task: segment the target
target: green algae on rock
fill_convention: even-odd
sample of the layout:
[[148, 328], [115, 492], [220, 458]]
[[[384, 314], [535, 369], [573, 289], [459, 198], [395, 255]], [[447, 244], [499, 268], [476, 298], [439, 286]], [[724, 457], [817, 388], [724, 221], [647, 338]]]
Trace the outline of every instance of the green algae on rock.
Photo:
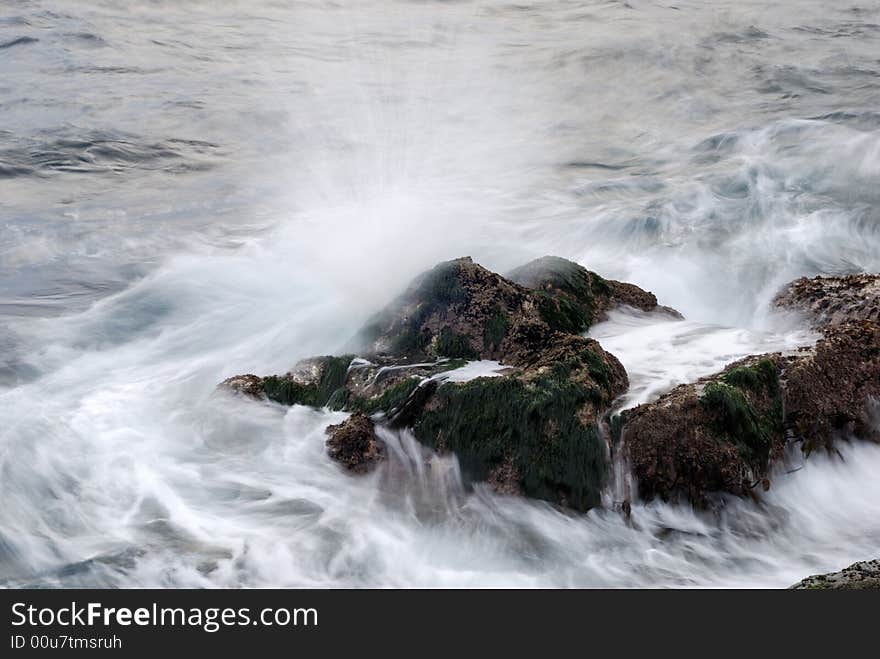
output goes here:
[[594, 324], [606, 318], [608, 310], [616, 306], [629, 306], [645, 311], [662, 311], [680, 317], [679, 313], [667, 307], [659, 307], [655, 295], [630, 284], [606, 279], [576, 263], [554, 256], [545, 256], [530, 262], [513, 270], [507, 275], [509, 279], [535, 292], [541, 316], [550, 327], [568, 333], [584, 333]]
[[430, 403], [413, 424], [413, 431], [420, 442], [441, 451], [451, 451], [458, 457], [464, 477], [471, 481], [491, 481], [506, 490], [521, 491], [533, 497], [550, 500], [575, 509], [586, 510], [599, 504], [601, 490], [607, 479], [605, 448], [597, 436], [595, 417], [582, 412], [596, 404], [598, 398], [608, 400], [608, 394], [569, 377], [570, 373], [562, 366], [527, 381], [515, 376], [480, 378], [461, 384], [441, 384]]
[[317, 407], [329, 406], [333, 409], [339, 409], [329, 404], [345, 385], [348, 369], [354, 357], [353, 355], [346, 355], [341, 357], [327, 356], [313, 358], [299, 362], [294, 370], [282, 376], [269, 376], [263, 379], [262, 384], [263, 394], [270, 400], [287, 405], [299, 404]]
[[639, 495], [646, 500], [656, 497], [668, 499], [680, 494], [697, 505], [706, 506], [712, 493], [725, 492], [737, 495], [747, 494], [757, 483], [765, 483], [772, 457], [780, 455], [785, 443], [781, 401], [778, 385], [779, 355], [744, 359], [729, 366], [719, 374], [677, 387], [657, 400], [623, 412], [619, 431], [628, 462], [638, 483]]
[[[521, 493], [584, 511], [597, 504], [608, 474], [607, 450], [596, 425], [615, 397], [624, 393], [629, 383], [623, 366], [594, 340], [580, 336], [613, 303], [613, 284], [571, 262], [546, 256], [518, 270], [520, 278], [539, 287], [534, 290], [491, 272], [466, 257], [442, 263], [416, 278], [405, 292], [369, 321], [356, 337], [362, 356], [320, 357], [300, 361], [289, 373], [261, 378], [252, 375], [232, 377], [223, 384], [245, 394], [286, 405], [299, 404], [352, 412], [394, 427], [410, 427], [421, 442], [437, 450], [456, 453], [467, 482], [487, 482], [500, 491]], [[510, 367], [504, 373], [463, 382], [444, 380], [444, 374], [470, 360], [495, 360]], [[646, 308], [656, 308], [656, 298], [634, 286]]]
[[839, 437], [880, 441], [876, 425], [880, 396], [880, 276], [863, 274], [840, 277], [802, 278], [787, 285], [774, 301], [780, 308], [804, 312], [822, 336], [814, 345], [790, 353], [754, 356], [728, 366], [721, 373], [675, 388], [655, 401], [622, 413], [621, 442], [643, 498], [684, 496], [698, 505], [706, 505], [713, 494], [723, 492], [739, 495], [750, 493], [757, 484], [770, 487], [770, 472], [788, 444], [798, 444], [806, 456], [819, 449], [832, 451]]

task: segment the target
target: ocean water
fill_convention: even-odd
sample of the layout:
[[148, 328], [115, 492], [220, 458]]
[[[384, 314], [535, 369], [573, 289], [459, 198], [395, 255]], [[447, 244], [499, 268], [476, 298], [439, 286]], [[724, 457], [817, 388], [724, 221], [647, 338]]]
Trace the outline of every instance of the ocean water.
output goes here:
[[437, 260], [467, 255], [500, 272], [543, 254], [563, 255], [607, 276], [641, 284], [687, 320], [618, 311], [591, 332], [626, 365], [634, 386], [619, 405], [635, 405], [744, 355], [808, 344], [814, 339], [798, 318], [780, 314], [769, 304], [780, 285], [802, 275], [880, 271], [880, 4], [786, 0], [780, 3], [687, 1], [229, 2], [11, 0], [0, 6], [0, 539], [0, 582], [8, 586], [778, 586], [875, 556], [880, 542], [880, 446], [843, 443], [839, 456], [789, 457], [762, 503], [734, 501], [711, 516], [680, 504], [634, 503], [631, 524], [610, 508], [572, 516], [543, 503], [462, 489], [455, 458], [430, 455], [406, 433], [386, 434], [392, 460], [363, 479], [344, 474], [324, 453], [324, 428], [345, 415], [230, 399], [214, 394], [214, 384], [233, 374], [283, 372], [301, 357], [336, 351], [371, 313]]

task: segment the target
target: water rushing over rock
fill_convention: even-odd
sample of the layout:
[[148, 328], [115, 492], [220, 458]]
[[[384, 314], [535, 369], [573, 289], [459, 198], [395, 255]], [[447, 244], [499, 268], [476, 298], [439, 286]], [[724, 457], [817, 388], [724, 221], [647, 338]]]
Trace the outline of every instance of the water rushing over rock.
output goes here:
[[854, 437], [878, 441], [877, 414], [880, 403], [880, 324], [872, 317], [880, 299], [880, 275], [864, 275], [859, 277], [802, 279], [791, 284], [777, 299], [778, 306], [810, 311], [823, 336], [814, 346], [801, 346], [797, 351], [753, 356], [730, 365], [721, 372], [678, 387], [656, 400], [622, 412], [620, 440], [643, 496], [668, 498], [682, 492], [692, 501], [706, 506], [712, 493], [754, 494], [755, 487], [770, 488], [769, 474], [775, 462], [784, 457], [787, 444], [798, 443], [807, 455], [818, 449], [833, 450], [835, 441]]
[[[455, 453], [468, 482], [489, 482], [500, 492], [518, 492], [584, 511], [598, 504], [608, 477], [607, 453], [598, 428], [612, 401], [626, 391], [629, 381], [621, 364], [595, 341], [580, 335], [615, 306], [634, 304], [645, 311], [659, 310], [678, 318], [677, 311], [658, 307], [655, 296], [632, 285], [607, 281], [573, 262], [548, 256], [516, 269], [510, 276], [524, 286], [487, 270], [467, 258], [442, 263], [416, 278], [406, 291], [362, 328], [354, 345], [364, 346], [363, 356], [321, 357], [304, 360], [283, 376], [235, 376], [224, 381], [223, 387], [284, 404], [299, 404], [375, 414], [395, 428], [410, 428], [420, 441], [437, 451]], [[377, 453], [361, 415], [348, 426], [337, 426], [328, 442], [331, 454], [349, 467], [375, 461]], [[437, 377], [464, 367], [467, 360], [500, 360], [507, 373], [465, 380]], [[356, 430], [360, 440], [352, 444], [343, 439]]]
[[[203, 3], [32, 0], [5, 4], [0, 23], [0, 217], [0, 582], [4, 585], [114, 587], [781, 586], [876, 557], [880, 539], [880, 455], [877, 444], [848, 437], [856, 423], [833, 426], [845, 439], [805, 456], [796, 442], [768, 469], [769, 491], [758, 485], [759, 501], [722, 492], [703, 510], [677, 500], [638, 500], [624, 451], [616, 451], [601, 505], [579, 514], [514, 490], [514, 463], [501, 460], [486, 482], [474, 482], [452, 451], [433, 451], [409, 430], [374, 422], [386, 457], [356, 477], [328, 456], [326, 428], [345, 423], [348, 412], [304, 405], [257, 404], [247, 396], [216, 396], [217, 383], [237, 373], [284, 374], [301, 358], [362, 352], [346, 342], [424, 268], [465, 254], [501, 276], [546, 253], [600, 272], [605, 283], [632, 282], [688, 318], [620, 306], [598, 312], [588, 334], [625, 367], [630, 388], [612, 403], [612, 414], [646, 403], [753, 355], [791, 354], [823, 337], [800, 312], [778, 309], [774, 296], [796, 279], [880, 273], [880, 146], [879, 6], [804, 0], [757, 4], [725, 0], [509, 3], [503, 0]], [[449, 372], [432, 355], [409, 372], [442, 386], [511, 377], [498, 354]], [[352, 378], [406, 380], [406, 373], [376, 361], [349, 364]], [[575, 326], [598, 308], [559, 304], [557, 321]], [[486, 337], [477, 333], [457, 345], [481, 351]], [[600, 441], [613, 444], [615, 423], [599, 424]]]
[[[366, 411], [395, 428], [411, 428], [418, 440], [438, 451], [455, 453], [469, 482], [488, 482], [498, 491], [545, 499], [584, 511], [599, 504], [611, 476], [616, 497], [629, 516], [635, 489], [643, 499], [683, 497], [704, 508], [724, 493], [754, 496], [771, 487], [770, 475], [790, 444], [799, 443], [807, 455], [844, 437], [878, 439], [875, 416], [880, 399], [880, 327], [872, 317], [878, 301], [878, 276], [798, 280], [776, 299], [780, 308], [807, 307], [824, 335], [814, 346], [802, 346], [795, 352], [754, 355], [726, 366], [722, 372], [678, 387], [654, 401], [609, 417], [612, 405], [627, 391], [630, 383], [622, 364], [593, 340], [580, 336], [617, 305], [682, 318], [675, 310], [658, 306], [655, 296], [630, 284], [608, 281], [576, 264], [557, 257], [544, 257], [513, 270], [508, 281], [465, 258], [443, 263], [419, 276], [395, 302], [375, 316], [357, 335], [368, 359], [345, 356], [306, 359], [284, 376], [236, 376], [223, 382], [224, 388], [281, 403], [357, 411], [347, 424], [332, 427], [329, 454], [352, 470], [374, 463], [380, 455]], [[437, 375], [463, 367], [462, 360], [498, 358], [512, 367], [506, 375], [444, 383]]]

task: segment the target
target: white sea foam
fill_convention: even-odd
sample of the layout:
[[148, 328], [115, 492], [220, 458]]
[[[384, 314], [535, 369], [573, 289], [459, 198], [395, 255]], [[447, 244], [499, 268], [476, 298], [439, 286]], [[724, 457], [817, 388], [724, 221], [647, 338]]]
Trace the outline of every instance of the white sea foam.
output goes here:
[[[611, 509], [568, 515], [539, 502], [462, 489], [455, 459], [431, 454], [405, 433], [382, 431], [392, 459], [376, 473], [359, 478], [344, 473], [324, 452], [325, 427], [345, 414], [264, 404], [214, 393], [214, 384], [233, 374], [286, 372], [300, 357], [337, 352], [366, 318], [436, 260], [467, 255], [500, 272], [546, 252], [572, 258], [606, 276], [636, 282], [685, 314], [687, 320], [619, 311], [591, 332], [627, 366], [634, 387], [620, 404], [634, 405], [750, 353], [787, 349], [814, 338], [771, 308], [778, 286], [798, 276], [880, 269], [878, 174], [880, 125], [876, 112], [876, 42], [858, 34], [880, 18], [815, 1], [756, 7], [738, 3], [692, 2], [677, 11], [658, 3], [543, 3], [528, 7], [493, 1], [465, 3], [328, 3], [199, 5], [205, 21], [184, 20], [170, 3], [129, 3], [133, 26], [149, 19], [153, 40], [133, 40], [114, 9], [40, 0], [22, 8], [41, 27], [40, 49], [10, 48], [0, 65], [17, 101], [4, 108], [4, 164], [36, 168], [34, 175], [3, 178], [4, 228], [0, 238], [0, 579], [11, 585], [221, 586], [780, 586], [875, 555], [880, 542], [880, 447], [857, 443], [841, 445], [840, 456], [791, 457], [761, 504], [733, 500], [714, 518], [677, 504], [635, 502], [630, 525]], [[106, 127], [124, 135], [124, 157], [102, 156], [94, 132]], [[68, 38], [88, 28], [110, 46], [86, 48]], [[497, 366], [481, 363], [446, 376], [491, 375]], [[68, 175], [65, 163], [94, 169]], [[156, 157], [156, 143], [178, 154]]]

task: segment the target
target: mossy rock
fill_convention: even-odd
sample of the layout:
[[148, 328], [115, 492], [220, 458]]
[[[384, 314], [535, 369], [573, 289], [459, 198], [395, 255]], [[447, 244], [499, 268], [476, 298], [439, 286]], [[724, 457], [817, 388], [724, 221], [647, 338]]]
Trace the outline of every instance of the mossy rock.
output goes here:
[[483, 338], [484, 346], [489, 350], [493, 352], [499, 350], [511, 326], [511, 321], [509, 315], [501, 305], [496, 305], [492, 314], [484, 326]]
[[680, 385], [654, 403], [644, 404], [623, 413], [623, 429], [611, 428], [614, 435], [621, 436], [641, 495], [647, 499], [657, 496], [667, 500], [681, 493], [699, 507], [711, 504], [713, 493], [726, 492], [737, 495], [747, 494], [760, 483], [769, 486], [768, 474], [774, 459], [781, 454], [786, 441], [779, 355], [771, 355], [760, 358], [750, 358], [731, 365], [721, 372], [690, 385]]
[[468, 337], [456, 333], [448, 328], [443, 328], [436, 340], [434, 350], [439, 357], [444, 357], [452, 359], [457, 359], [474, 360], [479, 359], [479, 351], [472, 346]]
[[783, 440], [784, 429], [778, 370], [776, 365], [771, 359], [763, 359], [753, 364], [735, 366], [726, 371], [718, 381], [706, 385], [700, 400], [713, 419], [713, 427], [718, 436], [737, 445], [744, 460], [758, 473], [765, 471], [774, 444]]
[[619, 306], [627, 306], [644, 311], [660, 311], [675, 318], [682, 318], [681, 314], [668, 307], [659, 306], [654, 294], [629, 283], [606, 279], [574, 262], [556, 256], [545, 256], [517, 268], [507, 275], [514, 282], [532, 291], [542, 317], [553, 329], [570, 333], [584, 333], [595, 323], [606, 319], [609, 309]]
[[419, 386], [423, 379], [417, 376], [404, 379], [391, 386], [378, 397], [370, 398], [351, 396], [346, 403], [345, 410], [360, 412], [370, 415], [383, 412], [387, 415], [401, 408], [406, 401]]
[[[300, 404], [361, 413], [389, 427], [411, 427], [424, 444], [456, 453], [470, 481], [487, 481], [502, 492], [519, 492], [581, 510], [596, 506], [607, 475], [606, 449], [595, 424], [599, 416], [629, 384], [624, 367], [594, 340], [581, 335], [604, 313], [618, 285], [567, 260], [547, 256], [512, 272], [516, 282], [491, 272], [467, 257], [441, 263], [413, 280], [410, 286], [363, 327], [351, 349], [364, 358], [353, 364], [351, 355], [306, 360], [283, 376], [231, 378], [229, 387], [287, 405]], [[465, 365], [469, 360], [494, 360], [510, 368], [505, 375], [463, 383], [441, 382], [438, 373]], [[628, 295], [651, 295], [634, 286]]]
[[[452, 307], [467, 301], [467, 292], [462, 283], [462, 269], [464, 258], [441, 263], [418, 277], [398, 300], [372, 318], [360, 332], [355, 343], [368, 346], [380, 342], [385, 345], [387, 353], [398, 356], [420, 356], [428, 353], [433, 337], [432, 333], [424, 331], [424, 323], [434, 315], [443, 315]], [[451, 357], [464, 356], [460, 354], [446, 354]]]
[[440, 386], [424, 412], [416, 418], [412, 428], [419, 441], [438, 450], [455, 452], [467, 481], [474, 482], [497, 480], [496, 474], [504, 470], [508, 478], [516, 479], [515, 489], [529, 496], [554, 502], [579, 510], [586, 510], [599, 504], [601, 491], [607, 479], [608, 466], [603, 445], [594, 424], [583, 425], [580, 412], [593, 404], [596, 394], [593, 388], [569, 379], [567, 365], [528, 382], [515, 377], [479, 378], [463, 384], [446, 383]]
[[301, 374], [291, 373], [281, 376], [269, 376], [263, 379], [262, 385], [265, 396], [270, 400], [286, 405], [300, 404], [316, 407], [329, 406], [333, 409], [341, 409], [345, 399], [345, 385], [349, 367], [353, 359], [353, 355], [345, 355], [340, 357], [328, 356], [306, 360], [314, 365], [315, 377], [309, 377]]
[[581, 333], [587, 331], [594, 322], [597, 315], [597, 296], [607, 298], [612, 291], [604, 279], [573, 262], [557, 257], [547, 256], [535, 260], [510, 272], [508, 276], [512, 281], [535, 291], [539, 310], [543, 319], [551, 328], [568, 333]]

